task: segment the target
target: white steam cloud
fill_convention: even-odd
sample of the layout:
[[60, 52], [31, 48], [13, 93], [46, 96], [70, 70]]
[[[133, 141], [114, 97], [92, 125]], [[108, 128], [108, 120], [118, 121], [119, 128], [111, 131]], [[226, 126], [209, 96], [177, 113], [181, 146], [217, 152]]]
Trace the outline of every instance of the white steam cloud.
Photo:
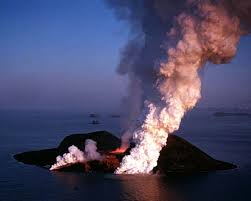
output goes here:
[[73, 145], [68, 148], [68, 153], [63, 154], [63, 156], [57, 156], [56, 159], [56, 163], [51, 166], [50, 170], [55, 170], [60, 169], [67, 166], [77, 163], [82, 163], [93, 160], [102, 160], [102, 156], [97, 151], [97, 149], [96, 142], [90, 139], [87, 139], [85, 142], [85, 151], [83, 152], [75, 146]]
[[[145, 100], [146, 110], [146, 116], [143, 111], [144, 120], [140, 127], [131, 132], [133, 140], [136, 142], [136, 146], [131, 150], [130, 154], [124, 157], [120, 166], [115, 173], [125, 173], [129, 174], [142, 173], [150, 173], [157, 164], [158, 157], [161, 150], [166, 143], [169, 134], [179, 129], [182, 118], [187, 111], [193, 108], [201, 97], [201, 80], [199, 76], [199, 69], [203, 67], [208, 61], [216, 64], [227, 63], [235, 56], [237, 50], [237, 46], [241, 36], [250, 32], [251, 24], [251, 1], [239, 0], [190, 0], [186, 1], [154, 0], [140, 0], [128, 1], [125, 4], [115, 0], [108, 1], [115, 9], [117, 15], [122, 19], [127, 19], [132, 25], [134, 37], [129, 43], [122, 55], [119, 71], [123, 74], [128, 74], [129, 78], [133, 78], [130, 83], [137, 83], [138, 94], [136, 94], [137, 99], [137, 106], [140, 99]], [[143, 35], [145, 44], [136, 46], [143, 39], [138, 35]], [[132, 48], [137, 55], [130, 58]], [[170, 27], [170, 19], [175, 18]], [[128, 139], [128, 131], [125, 138], [123, 139]], [[129, 90], [130, 94], [136, 90]], [[133, 93], [128, 96], [135, 97]], [[144, 63], [147, 59], [148, 63]]]

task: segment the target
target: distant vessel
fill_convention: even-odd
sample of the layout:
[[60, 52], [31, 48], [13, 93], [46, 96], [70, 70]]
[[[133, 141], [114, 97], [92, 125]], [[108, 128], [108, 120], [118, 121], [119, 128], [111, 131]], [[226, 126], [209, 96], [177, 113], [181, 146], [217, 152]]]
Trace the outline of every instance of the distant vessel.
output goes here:
[[90, 123], [92, 124], [96, 125], [94, 124], [99, 124], [101, 123], [97, 120], [94, 120]]
[[98, 114], [92, 113], [88, 115], [90, 116], [88, 117], [93, 118], [98, 118], [100, 116]]

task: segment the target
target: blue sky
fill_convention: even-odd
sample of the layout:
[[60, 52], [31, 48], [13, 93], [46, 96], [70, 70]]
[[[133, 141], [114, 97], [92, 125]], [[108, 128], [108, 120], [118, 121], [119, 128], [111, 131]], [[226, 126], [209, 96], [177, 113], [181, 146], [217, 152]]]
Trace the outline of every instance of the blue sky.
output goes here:
[[[107, 8], [102, 0], [80, 1], [52, 0], [28, 0], [24, 1], [16, 0], [0, 0], [0, 96], [0, 109], [75, 109], [87, 111], [96, 111], [117, 110], [120, 105], [120, 99], [126, 92], [126, 79], [117, 75], [115, 71], [119, 58], [119, 52], [128, 39], [128, 28], [125, 23], [117, 21], [113, 15], [112, 11]], [[201, 106], [220, 106], [251, 105], [250, 83], [251, 73], [251, 63], [250, 59], [251, 49], [251, 37], [246, 37], [241, 40], [238, 54], [231, 64], [218, 66], [208, 64], [202, 73], [203, 87], [203, 98], [200, 103]]]
[[223, 107], [232, 107], [251, 108], [251, 83], [250, 85], [251, 77], [251, 62], [250, 58], [251, 54], [251, 36], [242, 37], [238, 47], [237, 55], [230, 64], [219, 65], [215, 65], [209, 64], [205, 67], [202, 77], [202, 85], [203, 83], [202, 93], [203, 97], [201, 101], [200, 105], [204, 106]]
[[111, 11], [107, 9], [102, 1], [43, 1], [11, 1], [0, 1], [0, 28], [1, 26], [0, 39], [1, 44], [0, 51], [0, 75], [1, 81], [0, 92], [1, 94], [0, 107], [5, 108], [79, 108], [85, 109], [90, 107], [100, 109], [100, 103], [102, 107], [117, 104], [119, 100], [124, 92], [124, 82], [116, 75], [115, 70], [118, 61], [120, 49], [127, 38], [127, 28], [118, 23], [114, 17]]

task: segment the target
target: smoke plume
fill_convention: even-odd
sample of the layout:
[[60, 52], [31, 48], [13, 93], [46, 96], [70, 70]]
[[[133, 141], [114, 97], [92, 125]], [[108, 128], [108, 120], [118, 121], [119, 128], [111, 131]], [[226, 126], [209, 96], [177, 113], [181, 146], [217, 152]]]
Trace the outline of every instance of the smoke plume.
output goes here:
[[143, 120], [139, 126], [129, 123], [128, 131], [122, 139], [129, 139], [131, 136], [136, 143], [136, 147], [131, 150], [130, 155], [123, 158], [121, 165], [116, 172], [133, 174], [136, 173], [150, 173], [152, 169], [156, 166], [160, 151], [165, 145], [169, 134], [179, 129], [182, 118], [187, 111], [193, 108], [201, 97], [201, 80], [199, 76], [199, 70], [208, 62], [217, 64], [228, 63], [235, 55], [237, 50], [237, 46], [241, 36], [247, 34], [251, 31], [251, 0], [129, 0], [125, 1], [115, 0], [107, 0], [108, 5], [113, 8], [117, 17], [128, 22], [131, 28], [131, 38], [121, 54], [121, 59], [118, 68], [118, 72], [123, 75], [127, 75], [130, 81], [128, 98], [126, 100], [129, 107], [129, 112], [128, 116], [135, 119], [141, 117]]
[[85, 142], [85, 148], [84, 152], [83, 152], [75, 146], [73, 145], [68, 148], [68, 153], [63, 154], [63, 156], [57, 156], [56, 159], [56, 163], [51, 166], [50, 170], [56, 170], [67, 166], [73, 164], [78, 163], [82, 163], [93, 160], [101, 160], [102, 158], [102, 156], [97, 151], [97, 149], [96, 142], [90, 139], [87, 139]]

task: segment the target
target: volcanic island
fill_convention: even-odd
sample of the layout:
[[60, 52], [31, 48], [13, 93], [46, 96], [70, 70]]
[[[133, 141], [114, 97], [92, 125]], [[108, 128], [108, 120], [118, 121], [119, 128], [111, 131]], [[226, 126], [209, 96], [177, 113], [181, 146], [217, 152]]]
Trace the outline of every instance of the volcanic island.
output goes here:
[[[124, 156], [130, 154], [130, 150], [134, 145], [132, 144], [128, 149], [123, 152], [117, 152], [113, 150], [118, 150], [121, 145], [121, 139], [106, 131], [99, 131], [95, 132], [82, 134], [73, 134], [66, 137], [62, 140], [58, 147], [54, 148], [25, 152], [14, 155], [16, 160], [25, 164], [34, 165], [48, 169], [56, 162], [56, 157], [68, 152], [68, 147], [75, 145], [79, 150], [84, 151], [85, 142], [87, 139], [91, 139], [97, 143], [97, 151], [103, 156], [102, 160], [93, 160], [80, 163], [69, 164], [55, 171], [87, 172], [93, 172], [114, 173], [119, 166]], [[173, 134], [168, 137], [166, 146], [161, 150], [157, 165], [151, 173], [165, 175], [171, 173], [187, 173], [206, 172], [220, 170], [227, 170], [236, 168], [237, 166], [230, 163], [217, 160], [213, 158], [182, 138]]]

